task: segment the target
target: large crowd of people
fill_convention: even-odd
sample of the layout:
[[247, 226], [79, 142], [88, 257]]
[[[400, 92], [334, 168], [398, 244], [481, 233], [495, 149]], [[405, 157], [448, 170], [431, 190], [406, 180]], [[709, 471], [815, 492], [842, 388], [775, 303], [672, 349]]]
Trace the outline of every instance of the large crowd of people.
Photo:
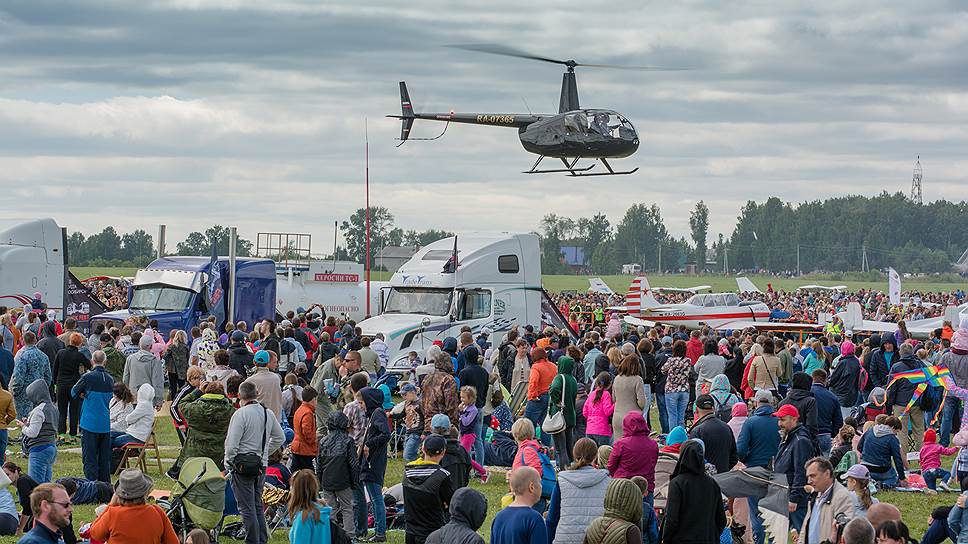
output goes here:
[[[189, 458], [208, 457], [227, 475], [248, 544], [265, 544], [269, 537], [263, 494], [271, 487], [287, 491], [289, 536], [292, 542], [386, 541], [388, 528], [403, 528], [408, 542], [479, 542], [488, 507], [484, 494], [468, 485], [474, 476], [484, 483], [504, 472], [508, 493], [490, 524], [490, 543], [710, 543], [745, 538], [757, 544], [784, 539], [775, 518], [781, 516], [797, 542], [893, 543], [911, 540], [900, 510], [875, 496], [889, 489], [968, 490], [968, 428], [961, 429], [961, 403], [968, 398], [968, 323], [925, 342], [888, 334], [863, 338], [830, 332], [801, 344], [772, 334], [616, 326], [608, 313], [570, 330], [517, 324], [499, 338], [487, 329], [462, 331], [412, 355], [409, 373], [387, 374], [388, 348], [383, 335], [365, 336], [354, 322], [297, 310], [278, 320], [217, 324], [213, 318], [190, 330], [159, 334], [157, 322], [138, 316], [123, 324], [97, 323], [86, 337], [70, 318], [60, 324], [40, 306], [0, 311], [0, 439], [6, 444], [8, 424], [21, 424], [21, 447], [5, 448], [4, 472], [15, 487], [22, 509], [0, 487], [0, 534], [19, 534], [26, 543], [76, 540], [72, 508], [83, 488], [92, 502], [108, 502], [81, 534], [98, 542], [179, 542], [168, 518], [145, 515], [158, 507], [145, 500], [154, 483], [138, 469], [118, 469], [126, 449], [142, 446], [155, 434], [156, 412], [167, 407], [183, 447], [167, 475], [176, 479]], [[923, 542], [968, 541], [965, 494], [936, 512]], [[84, 474], [52, 481], [59, 446], [80, 444]], [[768, 293], [763, 296], [794, 307], [840, 303], [836, 296]], [[942, 369], [948, 395], [934, 381], [922, 388], [913, 376], [928, 368]], [[388, 481], [389, 452], [401, 453], [405, 463], [401, 481]], [[604, 305], [605, 300], [561, 298], [559, 303]], [[870, 308], [883, 304], [881, 296], [870, 293], [860, 296]], [[776, 493], [782, 493], [781, 513], [765, 507]], [[132, 535], [132, 519], [151, 520]], [[26, 472], [10, 460], [26, 456]], [[943, 457], [954, 455], [954, 465], [944, 466]]]

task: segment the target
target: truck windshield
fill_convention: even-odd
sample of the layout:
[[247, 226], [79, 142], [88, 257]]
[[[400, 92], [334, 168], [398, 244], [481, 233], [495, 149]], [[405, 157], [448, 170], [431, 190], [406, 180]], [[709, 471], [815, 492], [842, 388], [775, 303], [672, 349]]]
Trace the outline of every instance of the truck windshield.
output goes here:
[[158, 284], [154, 285], [135, 286], [129, 309], [164, 311], [180, 311], [189, 307], [193, 292], [188, 290]]
[[450, 313], [453, 290], [449, 289], [441, 289], [398, 287], [393, 287], [388, 294], [383, 313], [398, 313], [443, 316]]

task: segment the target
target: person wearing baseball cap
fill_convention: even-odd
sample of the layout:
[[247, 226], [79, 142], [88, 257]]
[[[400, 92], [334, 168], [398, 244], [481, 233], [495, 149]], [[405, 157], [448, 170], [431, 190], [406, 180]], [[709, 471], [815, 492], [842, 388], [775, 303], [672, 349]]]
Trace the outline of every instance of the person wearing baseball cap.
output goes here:
[[710, 394], [702, 394], [695, 400], [695, 422], [689, 432], [689, 438], [694, 439], [700, 439], [709, 444], [716, 444], [717, 447], [706, 448], [704, 457], [706, 461], [716, 467], [717, 473], [728, 472], [738, 461], [735, 439], [729, 426], [716, 416], [717, 402]]
[[429, 534], [446, 524], [447, 520], [447, 507], [455, 491], [448, 471], [442, 468], [440, 464], [445, 455], [448, 440], [441, 436], [432, 433], [423, 441], [423, 458], [408, 463], [405, 468], [402, 482], [404, 502], [406, 506], [406, 530], [407, 542], [424, 542]]
[[809, 494], [803, 487], [807, 484], [806, 471], [806, 462], [819, 454], [819, 447], [812, 434], [800, 421], [800, 413], [794, 405], [790, 404], [781, 405], [774, 414], [779, 420], [779, 427], [786, 433], [777, 453], [774, 472], [786, 474], [790, 487], [788, 497], [788, 509], [790, 513], [790, 528], [800, 531], [803, 526], [807, 510]]

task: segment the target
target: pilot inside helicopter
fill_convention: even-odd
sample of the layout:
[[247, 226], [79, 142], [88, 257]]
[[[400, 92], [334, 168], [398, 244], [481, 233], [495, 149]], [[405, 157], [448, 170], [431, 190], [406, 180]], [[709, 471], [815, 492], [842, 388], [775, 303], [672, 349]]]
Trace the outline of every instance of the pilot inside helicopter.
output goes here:
[[609, 118], [609, 114], [602, 112], [597, 112], [594, 116], [589, 128], [590, 128], [591, 132], [597, 133], [604, 137], [608, 138], [612, 136], [611, 129], [608, 124]]

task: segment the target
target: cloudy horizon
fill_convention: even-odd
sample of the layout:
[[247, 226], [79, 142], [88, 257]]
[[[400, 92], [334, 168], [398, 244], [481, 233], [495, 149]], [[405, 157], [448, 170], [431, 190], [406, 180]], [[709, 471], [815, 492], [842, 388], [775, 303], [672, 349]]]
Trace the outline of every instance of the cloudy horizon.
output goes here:
[[[317, 254], [330, 250], [334, 224], [363, 206], [363, 119], [369, 132], [371, 206], [387, 206], [403, 229], [532, 231], [546, 212], [578, 218], [604, 212], [615, 225], [633, 202], [658, 203], [671, 234], [688, 237], [688, 213], [700, 198], [710, 207], [710, 239], [730, 232], [743, 203], [775, 196], [793, 203], [849, 194], [909, 193], [915, 157], [922, 157], [925, 201], [968, 199], [963, 151], [968, 145], [968, 12], [956, 2], [845, 2], [827, 6], [807, 2], [726, 4], [694, 0], [677, 4], [591, 1], [576, 9], [557, 2], [494, 2], [461, 6], [438, 0], [355, 4], [300, 1], [178, 0], [135, 3], [100, 0], [75, 4], [41, 1], [0, 6], [0, 184], [5, 204], [0, 228], [47, 215], [72, 230], [92, 234], [111, 224], [122, 233], [141, 227], [155, 236], [158, 223], [167, 224], [170, 249], [190, 232], [215, 224], [239, 226], [241, 236], [254, 241], [258, 232], [309, 232]], [[547, 56], [593, 63], [641, 64], [691, 68], [681, 73], [578, 69], [582, 106], [613, 108], [631, 119], [643, 140], [636, 155], [612, 163], [617, 169], [640, 168], [634, 175], [580, 179], [558, 175], [524, 176], [535, 157], [523, 150], [513, 129], [454, 125], [441, 140], [396, 146], [400, 122], [383, 116], [400, 112], [397, 82], [406, 79], [416, 111], [555, 112], [561, 79], [560, 66], [446, 48], [453, 43], [500, 43]], [[444, 125], [417, 121], [413, 136], [434, 136]]]

